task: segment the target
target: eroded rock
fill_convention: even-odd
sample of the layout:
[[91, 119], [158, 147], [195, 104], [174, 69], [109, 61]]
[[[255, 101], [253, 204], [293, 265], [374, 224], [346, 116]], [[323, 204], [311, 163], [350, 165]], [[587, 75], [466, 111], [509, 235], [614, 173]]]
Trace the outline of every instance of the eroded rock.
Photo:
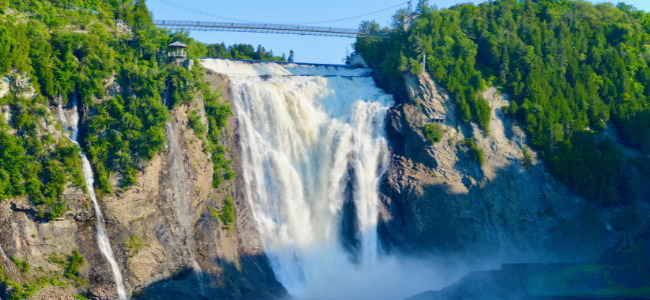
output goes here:
[[[478, 254], [488, 257], [505, 257], [511, 260], [516, 260], [542, 256], [548, 260], [586, 259], [595, 257], [614, 242], [618, 232], [601, 232], [597, 235], [585, 235], [593, 229], [581, 217], [590, 204], [551, 176], [532, 150], [533, 166], [528, 169], [523, 165], [523, 150], [526, 145], [526, 136], [519, 126], [500, 111], [510, 101], [493, 87], [482, 94], [491, 105], [490, 135], [486, 135], [476, 124], [465, 124], [456, 119], [456, 110], [448, 94], [425, 73], [417, 76], [408, 75], [405, 80], [410, 101], [396, 105], [388, 112], [387, 129], [393, 153], [390, 168], [381, 184], [382, 205], [379, 229], [382, 242], [387, 252], [410, 254]], [[433, 122], [432, 116], [445, 114], [443, 138], [431, 146], [421, 130], [427, 122]], [[460, 142], [471, 137], [484, 152], [485, 162], [482, 167], [471, 158], [466, 147]], [[602, 213], [597, 218], [605, 218], [608, 214]]]

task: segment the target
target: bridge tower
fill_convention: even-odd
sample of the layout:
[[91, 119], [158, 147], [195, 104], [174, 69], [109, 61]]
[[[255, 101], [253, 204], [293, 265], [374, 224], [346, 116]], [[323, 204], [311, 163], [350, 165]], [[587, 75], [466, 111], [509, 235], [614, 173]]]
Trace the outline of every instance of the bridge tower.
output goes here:
[[404, 17], [403, 24], [405, 32], [406, 31], [411, 27], [413, 20], [415, 20], [419, 15], [413, 11], [413, 0], [409, 0], [408, 3], [408, 9], [407, 13]]

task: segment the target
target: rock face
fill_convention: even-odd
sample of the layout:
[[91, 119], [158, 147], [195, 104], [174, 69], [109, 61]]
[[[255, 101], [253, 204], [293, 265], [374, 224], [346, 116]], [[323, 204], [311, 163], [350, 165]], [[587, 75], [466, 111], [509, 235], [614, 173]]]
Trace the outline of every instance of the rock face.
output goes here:
[[[205, 121], [205, 113], [201, 99], [196, 99], [191, 106], [181, 106], [172, 110], [172, 122], [168, 129], [174, 131], [167, 153], [152, 160], [137, 184], [126, 191], [104, 200], [107, 219], [117, 221], [112, 230], [115, 240], [127, 242], [135, 237], [143, 240], [141, 250], [122, 246], [127, 281], [133, 290], [135, 299], [226, 298], [276, 298], [284, 295], [284, 289], [275, 279], [263, 252], [249, 244], [257, 238], [246, 224], [252, 223], [243, 196], [243, 184], [241, 176], [217, 189], [211, 187], [213, 172], [212, 163], [203, 150], [202, 141], [187, 124], [189, 111], [194, 110]], [[235, 228], [225, 230], [216, 216], [211, 216], [208, 207], [220, 209], [226, 196], [231, 196], [235, 201], [237, 219]], [[236, 172], [239, 165], [236, 120], [231, 118], [224, 143], [228, 149]], [[208, 79], [214, 87], [227, 88], [227, 80], [208, 74]], [[179, 204], [178, 198], [188, 201]], [[173, 143], [177, 143], [175, 152]]]
[[[201, 97], [197, 96], [189, 105], [182, 105], [171, 110], [171, 121], [167, 129], [172, 131], [174, 139], [170, 139], [166, 151], [158, 155], [145, 165], [136, 184], [100, 200], [114, 254], [123, 275], [127, 291], [132, 299], [274, 299], [284, 297], [287, 291], [276, 280], [260, 245], [250, 211], [244, 198], [243, 181], [240, 175], [218, 188], [212, 188], [213, 170], [209, 155], [204, 152], [202, 141], [187, 124], [189, 111], [194, 110], [205, 122], [205, 112]], [[76, 250], [86, 259], [79, 272], [80, 279], [88, 280], [77, 288], [49, 288], [34, 295], [39, 299], [68, 299], [73, 295], [80, 294], [96, 299], [117, 299], [113, 278], [109, 267], [98, 249], [92, 208], [89, 198], [79, 189], [69, 186], [64, 194], [70, 209], [64, 216], [54, 221], [44, 222], [37, 218], [37, 209], [26, 199], [11, 199], [0, 203], [0, 262], [7, 277], [21, 284], [27, 283], [29, 278], [41, 274], [61, 274], [65, 271], [62, 265], [50, 261], [53, 255], [62, 258]], [[231, 117], [223, 139], [235, 171], [239, 174], [239, 143], [236, 135], [237, 121]], [[236, 224], [228, 229], [209, 211], [222, 209], [226, 195], [233, 198], [236, 210]], [[220, 88], [226, 92], [223, 98], [227, 98], [227, 79], [213, 74], [206, 76], [214, 89]], [[29, 261], [31, 273], [23, 272], [19, 265], [21, 261]], [[117, 184], [119, 178], [113, 178], [112, 183]]]
[[[81, 267], [80, 274], [88, 277], [91, 272], [98, 278], [105, 278], [110, 282], [112, 277], [110, 273], [106, 274], [101, 255], [96, 245], [94, 226], [92, 220], [76, 221], [75, 216], [84, 214], [88, 210], [83, 206], [87, 201], [84, 194], [76, 189], [68, 188], [66, 194], [70, 210], [61, 218], [48, 222], [42, 222], [37, 219], [37, 209], [27, 202], [27, 199], [23, 198], [8, 200], [0, 203], [0, 246], [2, 250], [0, 262], [9, 277], [21, 284], [27, 283], [24, 272], [13, 262], [29, 262], [29, 274], [36, 276], [48, 275], [50, 271], [61, 274], [63, 270], [60, 265], [49, 262], [48, 258], [61, 255], [68, 255], [78, 249], [88, 262]], [[84, 292], [71, 289], [72, 294]]]
[[[406, 77], [406, 91], [399, 91], [401, 102], [391, 108], [387, 121], [387, 130], [393, 154], [390, 167], [381, 183], [380, 238], [385, 252], [400, 254], [450, 254], [508, 258], [512, 261], [529, 260], [567, 261], [588, 260], [596, 257], [617, 240], [619, 233], [606, 227], [614, 214], [603, 208], [593, 209], [588, 202], [577, 196], [547, 173], [543, 164], [532, 151], [532, 167], [526, 168], [522, 162], [526, 138], [521, 128], [503, 115], [500, 109], [509, 102], [492, 87], [483, 94], [492, 107], [491, 133], [488, 137], [474, 124], [467, 125], [456, 119], [455, 107], [447, 94], [426, 74]], [[203, 150], [202, 141], [188, 125], [188, 113], [193, 110], [205, 122], [205, 112], [201, 98], [197, 96], [189, 105], [182, 105], [171, 110], [172, 119], [166, 129], [171, 136], [167, 150], [143, 165], [136, 184], [100, 200], [116, 261], [123, 273], [128, 294], [134, 299], [275, 299], [285, 297], [287, 293], [276, 279], [265, 255], [244, 190], [236, 118], [230, 118], [223, 140], [237, 178], [217, 188], [212, 187], [213, 168], [209, 156]], [[80, 294], [96, 299], [116, 299], [115, 284], [109, 267], [98, 249], [92, 207], [86, 193], [69, 185], [64, 194], [69, 210], [62, 218], [47, 222], [38, 218], [38, 209], [25, 198], [11, 199], [0, 202], [0, 275], [22, 284], [41, 276], [64, 276], [66, 256], [78, 250], [85, 260], [79, 271], [80, 287], [48, 287], [33, 296], [38, 299], [68, 299], [70, 295]], [[422, 129], [437, 113], [446, 115], [442, 140], [432, 145], [425, 139]], [[236, 210], [235, 227], [227, 229], [211, 211], [222, 209], [227, 196], [232, 197]], [[208, 72], [205, 78], [214, 89], [221, 88], [224, 102], [229, 99], [228, 77]], [[478, 146], [484, 150], [485, 164], [481, 166], [471, 158], [462, 140], [474, 138]], [[11, 111], [2, 107], [3, 117], [10, 115]], [[48, 120], [47, 127], [55, 130], [52, 120]], [[28, 273], [23, 261], [29, 262]], [[120, 178], [111, 178], [116, 185]]]
[[646, 298], [650, 296], [647, 287], [650, 283], [650, 262], [647, 258], [647, 250], [650, 246], [650, 222], [604, 253], [599, 262], [593, 262], [586, 264], [512, 264], [502, 265], [499, 270], [481, 271], [471, 272], [454, 284], [438, 291], [427, 291], [408, 298], [406, 300], [479, 299], [599, 299], [629, 299]]
[[410, 297], [404, 300], [427, 300], [466, 299], [486, 300], [499, 299], [518, 299], [522, 300], [529, 299], [534, 299], [528, 297], [524, 288], [523, 278], [516, 276], [509, 276], [499, 271], [483, 271], [479, 272], [472, 272], [463, 278], [458, 283], [439, 291], [429, 291]]
[[[494, 88], [489, 88], [483, 95], [492, 107], [489, 137], [474, 124], [467, 125], [456, 119], [455, 108], [448, 94], [426, 74], [416, 76], [408, 75], [405, 79], [409, 99], [394, 106], [388, 114], [387, 129], [393, 153], [390, 167], [380, 187], [383, 196], [379, 230], [384, 248], [388, 253], [417, 254], [447, 254], [495, 257], [508, 257], [508, 260], [569, 260], [594, 258], [616, 241], [617, 233], [605, 230], [604, 222], [610, 217], [606, 209], [599, 209], [597, 214], [584, 199], [577, 196], [546, 172], [544, 165], [532, 150], [532, 167], [526, 168], [522, 162], [526, 138], [521, 128], [501, 113], [501, 108], [510, 102]], [[444, 131], [442, 140], [432, 145], [426, 140], [422, 128], [437, 114], [444, 114], [446, 119], [443, 125]], [[462, 141], [472, 137], [484, 152], [485, 162], [482, 167], [472, 159]]]

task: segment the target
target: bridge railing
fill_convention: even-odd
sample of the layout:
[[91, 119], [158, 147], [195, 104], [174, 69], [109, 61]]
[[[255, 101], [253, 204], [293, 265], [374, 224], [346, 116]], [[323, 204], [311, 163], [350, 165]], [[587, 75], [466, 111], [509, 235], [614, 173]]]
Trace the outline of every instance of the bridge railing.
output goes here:
[[367, 37], [386, 38], [386, 35], [373, 33], [361, 30], [345, 28], [306, 26], [282, 24], [241, 23], [224, 22], [191, 21], [169, 20], [158, 20], [153, 23], [158, 26], [176, 29], [181, 29], [209, 31], [232, 31], [255, 32], [281, 33], [292, 34], [330, 36], [335, 36], [355, 38], [359, 36]]

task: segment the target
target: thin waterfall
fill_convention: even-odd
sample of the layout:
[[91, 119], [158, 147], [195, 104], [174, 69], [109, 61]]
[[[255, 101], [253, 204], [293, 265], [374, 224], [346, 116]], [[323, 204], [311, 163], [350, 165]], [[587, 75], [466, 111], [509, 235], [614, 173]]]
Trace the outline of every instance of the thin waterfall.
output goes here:
[[[200, 294], [205, 295], [202, 270], [195, 258], [193, 252], [194, 241], [191, 236], [192, 230], [192, 218], [189, 205], [190, 198], [190, 194], [185, 185], [187, 181], [179, 145], [170, 120], [165, 123], [168, 143], [168, 148], [170, 160], [170, 172], [173, 196], [173, 206], [176, 219], [184, 231], [183, 235], [186, 240], [187, 249], [189, 256], [192, 268], [197, 278]], [[168, 91], [166, 91], [164, 97], [164, 103], [168, 106]]]
[[[2, 247], [0, 245], [0, 254], [4, 260], [4, 261], [9, 272], [14, 273], [17, 271], [13, 265], [8, 263], [11, 261], [4, 251]], [[0, 299], [1, 300], [1, 297]]]
[[302, 295], [305, 285], [374, 262], [377, 256], [378, 183], [388, 165], [389, 159], [384, 122], [387, 111], [395, 100], [375, 86], [369, 69], [334, 66], [322, 66], [206, 59], [202, 61], [204, 67], [229, 76], [231, 100], [238, 118], [246, 196], [251, 206], [266, 253], [278, 279], [292, 295]]
[[[109, 239], [106, 232], [105, 223], [94, 189], [94, 178], [91, 166], [87, 158], [79, 146], [83, 174], [86, 184], [87, 189], [93, 203], [96, 217], [97, 240], [100, 251], [110, 265], [116, 286], [118, 296], [120, 300], [125, 300], [127, 298], [123, 282], [123, 277], [114, 256]], [[60, 102], [58, 108], [60, 121], [65, 130], [71, 134], [67, 136], [73, 143], [78, 145], [79, 117], [76, 98], [73, 98], [70, 120], [67, 118]]]
[[0, 254], [4, 260], [8, 262], [9, 260], [9, 259], [4, 251], [0, 245]]

